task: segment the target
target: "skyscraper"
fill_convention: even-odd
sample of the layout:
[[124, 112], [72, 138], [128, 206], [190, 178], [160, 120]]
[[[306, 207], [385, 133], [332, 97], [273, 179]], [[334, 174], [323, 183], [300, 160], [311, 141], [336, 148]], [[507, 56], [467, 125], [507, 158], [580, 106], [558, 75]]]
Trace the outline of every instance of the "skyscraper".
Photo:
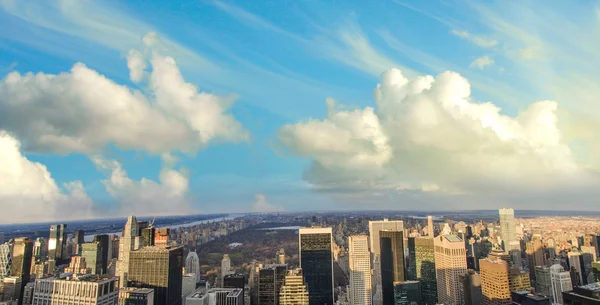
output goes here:
[[31, 267], [32, 258], [33, 252], [33, 241], [25, 237], [15, 238], [13, 247], [12, 251], [12, 255], [11, 276], [17, 277], [20, 279], [21, 285], [18, 287], [19, 291], [19, 300], [18, 304], [21, 305], [23, 300], [21, 296], [22, 296], [25, 285], [30, 281]]
[[461, 291], [460, 276], [467, 272], [466, 259], [466, 251], [464, 242], [455, 235], [441, 235], [434, 238], [435, 252], [435, 263], [437, 284], [438, 302], [448, 305], [460, 305], [463, 299]]
[[194, 251], [190, 251], [187, 256], [185, 262], [185, 272], [187, 273], [191, 273], [196, 274], [196, 278], [198, 282], [200, 279], [200, 271], [199, 258], [196, 252]]
[[508, 305], [512, 304], [511, 299], [511, 292], [509, 282], [509, 269], [508, 262], [497, 257], [491, 255], [487, 258], [479, 260], [482, 295], [482, 305]]
[[287, 274], [287, 265], [268, 265], [259, 270], [258, 281], [258, 304], [263, 305], [277, 305], [279, 300], [280, 290], [285, 282], [285, 278]]
[[67, 224], [59, 224], [57, 225], [53, 225], [50, 227], [50, 231], [48, 243], [48, 259], [55, 261], [57, 266], [64, 263], [63, 258], [63, 253], [66, 241], [66, 232]]
[[535, 283], [535, 288], [536, 292], [549, 296], [552, 296], [551, 268], [547, 266], [535, 266], [535, 276], [536, 280]]
[[573, 288], [571, 281], [570, 273], [564, 269], [560, 264], [556, 264], [550, 267], [551, 271], [552, 293], [554, 303], [563, 304], [563, 299], [562, 292], [571, 291]]
[[301, 269], [295, 269], [289, 271], [285, 278], [285, 283], [281, 288], [279, 301], [279, 305], [309, 305], [309, 296], [308, 291], [303, 278]]
[[66, 279], [49, 278], [37, 279], [33, 296], [33, 305], [57, 304], [99, 305], [108, 304], [118, 304], [118, 290], [116, 277], [109, 277], [84, 275], [86, 276], [74, 277]]
[[111, 241], [109, 236], [105, 234], [100, 234], [102, 235], [95, 235], [93, 241], [97, 243], [99, 243], [99, 245], [101, 249], [101, 273], [99, 274], [107, 274], [107, 269], [108, 263], [110, 259], [110, 251]]
[[165, 247], [169, 245], [170, 232], [170, 228], [159, 228], [155, 230], [154, 241], [154, 246]]
[[429, 237], [432, 238], [434, 237], [434, 225], [432, 216], [429, 216], [427, 217], [428, 221], [428, 232], [427, 232]]
[[332, 243], [332, 228], [301, 228], [299, 231], [299, 252], [300, 268], [302, 268], [305, 280], [309, 293], [309, 300], [310, 305], [334, 305], [333, 284], [333, 266]]
[[87, 265], [87, 267], [91, 269], [91, 274], [102, 275], [103, 273], [102, 248], [99, 242], [92, 242], [90, 243], [85, 243], [80, 245], [81, 249], [81, 256], [84, 257]]
[[393, 305], [405, 305], [422, 304], [422, 300], [421, 283], [418, 281], [406, 281], [402, 282], [395, 282], [393, 286], [393, 294], [394, 300]]
[[479, 274], [475, 270], [469, 269], [466, 273], [460, 276], [460, 281], [462, 285], [463, 297], [464, 301], [464, 305], [477, 305], [482, 304], [482, 295], [481, 278]]
[[81, 252], [80, 245], [84, 243], [84, 237], [85, 235], [84, 230], [76, 230], [74, 233], [74, 241], [73, 254], [76, 255], [81, 255]]
[[231, 267], [231, 261], [228, 254], [224, 254], [223, 258], [221, 262], [221, 279], [222, 279], [226, 276], [233, 273]]
[[6, 277], [10, 276], [12, 261], [12, 244], [8, 243], [3, 243], [5, 244], [0, 244], [0, 280], [1, 280], [5, 277]]
[[182, 247], [146, 247], [130, 252], [127, 276], [127, 284], [129, 287], [150, 288], [154, 289], [155, 304], [181, 305], [183, 256], [183, 251]]
[[514, 210], [511, 208], [500, 208], [499, 211], [500, 235], [502, 238], [503, 243], [503, 247], [505, 251], [510, 251], [509, 246], [511, 242], [516, 241], [515, 225], [514, 218]]
[[139, 229], [137, 220], [135, 216], [130, 216], [127, 221], [124, 228], [123, 233], [119, 240], [119, 251], [117, 264], [116, 269], [116, 274], [120, 279], [120, 283], [121, 287], [124, 287], [128, 280], [127, 276], [127, 272], [129, 268], [129, 264], [130, 260], [129, 258], [131, 250], [136, 250], [139, 246], [139, 237], [138, 235]]
[[380, 271], [381, 273], [380, 254], [380, 239], [379, 232], [384, 230], [399, 231], [404, 231], [404, 226], [403, 221], [395, 220], [389, 220], [386, 218], [380, 221], [369, 221], [369, 228], [371, 251], [372, 258], [373, 280], [372, 284], [375, 289], [373, 293], [380, 302], [382, 290], [381, 281], [382, 281]]
[[370, 305], [372, 302], [371, 271], [369, 244], [368, 235], [355, 235], [348, 238], [349, 255], [349, 259], [350, 305]]
[[430, 237], [408, 237], [408, 244], [410, 260], [409, 268], [410, 280], [421, 280], [421, 291], [423, 295], [422, 302], [425, 305], [433, 305], [437, 304], [437, 289], [435, 263], [434, 238]]
[[404, 262], [403, 231], [380, 231], [380, 250], [381, 282], [383, 302], [384, 305], [394, 305], [394, 282], [402, 282], [405, 280], [404, 269]]

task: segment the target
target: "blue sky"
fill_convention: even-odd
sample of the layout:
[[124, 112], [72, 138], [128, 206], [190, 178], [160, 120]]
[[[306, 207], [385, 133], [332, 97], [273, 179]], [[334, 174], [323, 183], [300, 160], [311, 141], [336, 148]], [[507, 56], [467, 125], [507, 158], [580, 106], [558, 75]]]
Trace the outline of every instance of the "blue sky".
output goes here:
[[[580, 196], [576, 209], [594, 209], [588, 201], [596, 191], [599, 139], [592, 126], [598, 126], [596, 93], [600, 93], [597, 71], [599, 4], [593, 0], [542, 7], [530, 0], [508, 6], [502, 2], [440, 1], [129, 1], [27, 1], [5, 0], [0, 1], [0, 78], [4, 78], [0, 92], [0, 125], [29, 163], [3, 178], [15, 185], [13, 193], [7, 192], [13, 203], [5, 203], [25, 222], [32, 218], [23, 207], [43, 200], [59, 208], [65, 202], [82, 213], [71, 217], [94, 217], [127, 213], [154, 214], [381, 208], [403, 209], [496, 208], [498, 204], [563, 207], [575, 191]], [[120, 125], [107, 116], [98, 120], [110, 134], [96, 144], [91, 124], [99, 113], [83, 113], [99, 103], [113, 103], [91, 81], [85, 89], [71, 70], [76, 63], [84, 63], [81, 78], [91, 69], [111, 81], [104, 90], [123, 86], [144, 96], [149, 108], [159, 107], [169, 121], [195, 119], [173, 111], [158, 91], [171, 83], [165, 75], [159, 85], [156, 63], [172, 57], [185, 82], [217, 98], [237, 97], [229, 109], [225, 105], [218, 113], [237, 121], [240, 126], [199, 139], [197, 145], [171, 141], [156, 127], [140, 138], [125, 137], [131, 124], [152, 124], [154, 120]], [[402, 84], [418, 78], [431, 85], [412, 99], [382, 85], [382, 99], [373, 96], [378, 83]], [[40, 182], [19, 186], [25, 168], [33, 163], [45, 166]], [[11, 83], [8, 74], [24, 76], [27, 72], [40, 73], [51, 88], [42, 87], [41, 79], [18, 87], [23, 78]], [[144, 77], [134, 82], [129, 66], [135, 58], [133, 49], [145, 63]], [[70, 113], [63, 122], [58, 114], [47, 126], [31, 128], [53, 110]], [[78, 143], [95, 143], [84, 147], [56, 147], [66, 133]], [[54, 199], [29, 189], [48, 182]], [[62, 74], [76, 85], [60, 91], [62, 83], [49, 75]], [[64, 184], [80, 180], [83, 200]], [[32, 104], [36, 114], [28, 116], [15, 99]], [[97, 94], [87, 107], [79, 106], [87, 95], [78, 90]], [[496, 105], [494, 109], [476, 106], [462, 107], [462, 103]], [[404, 76], [381, 74], [394, 67]], [[127, 183], [109, 180], [118, 173]], [[178, 203], [166, 208], [153, 201]], [[568, 186], [556, 176], [573, 178]], [[206, 116], [201, 128], [213, 128]], [[335, 106], [325, 104], [328, 98], [335, 99]], [[540, 182], [524, 185], [519, 179]], [[107, 126], [119, 126], [121, 135]], [[176, 161], [168, 161], [166, 155], [178, 157]], [[182, 183], [171, 184], [168, 176]], [[464, 85], [470, 92], [460, 93]]]

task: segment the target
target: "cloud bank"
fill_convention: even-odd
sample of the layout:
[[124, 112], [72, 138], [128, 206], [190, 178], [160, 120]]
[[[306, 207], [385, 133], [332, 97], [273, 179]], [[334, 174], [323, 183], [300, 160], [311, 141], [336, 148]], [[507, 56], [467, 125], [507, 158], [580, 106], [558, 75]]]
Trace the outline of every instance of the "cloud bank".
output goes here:
[[265, 195], [263, 194], [256, 194], [255, 197], [255, 201], [252, 206], [252, 211], [261, 213], [265, 213], [280, 212], [285, 210], [282, 206], [269, 203]]
[[[456, 72], [444, 72], [435, 77], [429, 75], [408, 79], [397, 69], [391, 69], [382, 75], [381, 83], [374, 90], [376, 108], [357, 109], [338, 105], [332, 100], [327, 100], [328, 114], [324, 119], [307, 121], [286, 125], [280, 129], [279, 139], [293, 154], [314, 159], [313, 165], [305, 174], [305, 178], [319, 190], [345, 194], [363, 191], [370, 194], [382, 192], [400, 194], [406, 191], [467, 196], [489, 196], [498, 200], [506, 200], [510, 196], [528, 196], [534, 193], [552, 194], [553, 190], [578, 189], [590, 189], [599, 182], [589, 165], [580, 162], [565, 143], [558, 126], [557, 103], [552, 101], [537, 101], [514, 116], [503, 115], [498, 107], [491, 103], [479, 103], [472, 100], [469, 82]], [[483, 203], [493, 207], [499, 203]]]

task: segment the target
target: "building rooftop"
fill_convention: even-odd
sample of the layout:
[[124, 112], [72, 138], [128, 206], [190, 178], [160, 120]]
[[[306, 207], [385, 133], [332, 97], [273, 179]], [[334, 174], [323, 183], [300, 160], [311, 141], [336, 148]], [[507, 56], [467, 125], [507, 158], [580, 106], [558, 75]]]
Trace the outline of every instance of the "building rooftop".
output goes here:
[[590, 283], [592, 284], [582, 285], [584, 286], [579, 286], [579, 288], [592, 291], [600, 291], [600, 283]]
[[450, 242], [463, 242], [458, 236], [454, 235], [443, 235], [444, 238]]
[[154, 290], [155, 289], [148, 288], [144, 288], [128, 287], [124, 287], [126, 288], [121, 288], [120, 291], [125, 291], [137, 293], [144, 294], [148, 294], [153, 292]]
[[43, 281], [74, 281], [95, 282], [99, 282], [108, 281], [113, 279], [117, 280], [117, 277], [114, 277], [102, 275], [95, 275], [87, 274], [85, 275], [72, 275], [61, 278], [50, 277], [38, 279], [38, 280]]
[[186, 298], [191, 299], [196, 299], [203, 298], [204, 296], [212, 293], [221, 292], [223, 291], [226, 292], [237, 294], [241, 293], [243, 289], [235, 288], [213, 288], [207, 291], [205, 288], [200, 288], [195, 291], [186, 297]]
[[164, 247], [154, 246], [149, 246], [147, 247], [143, 247], [139, 249], [131, 251], [134, 252], [143, 252], [152, 253], [152, 252], [156, 253], [167, 252], [177, 249], [182, 248], [181, 246], [168, 246]]

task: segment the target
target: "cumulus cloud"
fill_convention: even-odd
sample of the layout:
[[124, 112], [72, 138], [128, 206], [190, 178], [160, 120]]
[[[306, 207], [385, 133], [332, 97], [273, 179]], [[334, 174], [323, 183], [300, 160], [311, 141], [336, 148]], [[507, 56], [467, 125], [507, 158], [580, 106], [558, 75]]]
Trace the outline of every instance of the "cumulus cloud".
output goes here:
[[495, 46], [498, 45], [498, 41], [495, 40], [484, 36], [476, 35], [472, 34], [467, 31], [459, 31], [454, 29], [450, 32], [454, 35], [467, 40], [480, 47], [485, 48], [490, 48]]
[[489, 56], [483, 56], [476, 59], [471, 63], [469, 67], [472, 68], [477, 68], [481, 70], [482, 70], [485, 68], [494, 64], [494, 60], [489, 58]]
[[99, 169], [108, 173], [108, 178], [103, 181], [107, 191], [111, 196], [117, 200], [119, 207], [119, 212], [123, 214], [148, 215], [174, 215], [193, 212], [190, 201], [188, 197], [189, 185], [188, 177], [185, 175], [183, 170], [176, 170], [166, 167], [160, 171], [158, 182], [143, 177], [140, 181], [132, 180], [119, 162], [115, 160], [108, 160], [97, 156], [92, 158], [94, 162]]
[[373, 90], [377, 108], [352, 109], [339, 106], [332, 107], [333, 102], [328, 101], [329, 109], [326, 118], [286, 125], [279, 132], [279, 139], [292, 153], [313, 159], [313, 165], [305, 174], [305, 178], [319, 189], [335, 192], [405, 192], [411, 190], [420, 192], [472, 195], [482, 194], [499, 195], [508, 192], [523, 194], [557, 188], [588, 187], [598, 182], [597, 178], [573, 156], [571, 149], [563, 140], [558, 126], [557, 103], [550, 101], [535, 102], [514, 117], [505, 115], [492, 103], [477, 103], [472, 100], [469, 82], [456, 72], [444, 72], [437, 76], [423, 76], [408, 80], [398, 69], [391, 69], [382, 75], [382, 82]]
[[71, 220], [88, 218], [92, 216], [92, 202], [85, 191], [80, 180], [63, 184], [63, 190], [58, 186], [45, 166], [37, 162], [30, 161], [20, 152], [21, 145], [19, 141], [0, 129], [0, 206], [3, 210], [0, 214], [0, 223], [18, 223], [45, 220]]
[[255, 201], [253, 205], [252, 206], [252, 210], [255, 212], [263, 213], [280, 212], [285, 210], [282, 206], [269, 203], [265, 195], [261, 194], [256, 194], [255, 197]]
[[241, 125], [228, 111], [236, 97], [222, 97], [199, 91], [196, 86], [184, 80], [174, 59], [160, 54], [154, 46], [159, 40], [151, 33], [144, 37], [148, 50], [132, 50], [127, 58], [131, 81], [138, 82], [148, 81], [148, 93], [119, 84], [81, 63], [76, 63], [70, 71], [57, 74], [11, 72], [0, 83], [0, 127], [20, 139], [26, 151], [64, 154], [74, 152], [96, 154], [109, 144], [113, 144], [122, 149], [143, 150], [153, 154], [159, 154], [175, 151], [192, 153], [214, 140], [241, 142], [249, 137]]

